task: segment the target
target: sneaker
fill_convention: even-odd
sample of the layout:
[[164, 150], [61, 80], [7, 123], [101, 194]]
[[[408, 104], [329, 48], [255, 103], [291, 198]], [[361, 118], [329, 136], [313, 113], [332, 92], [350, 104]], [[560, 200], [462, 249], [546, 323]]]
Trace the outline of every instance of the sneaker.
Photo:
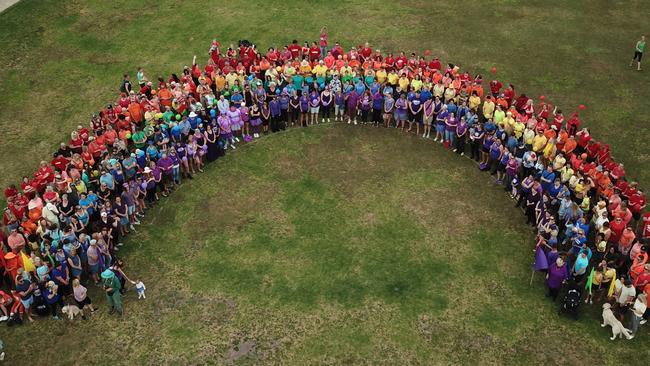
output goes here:
[[644, 319], [640, 321], [640, 325], [646, 324], [648, 322], [646, 321], [648, 320]]
[[459, 155], [464, 156], [465, 155], [464, 152], [460, 152], [462, 153]]
[[233, 145], [235, 144], [231, 145], [231, 147], [234, 151], [236, 149], [235, 145]]
[[1, 317], [0, 318], [0, 322], [7, 321], [8, 319], [8, 317], [7, 316], [3, 316]]
[[458, 150], [455, 148], [451, 151], [456, 152]]
[[241, 141], [238, 137], [234, 137], [235, 142], [239, 143]]
[[354, 125], [357, 125], [357, 121], [355, 119], [354, 121]]
[[351, 124], [351, 120], [348, 120], [348, 124]]
[[132, 224], [135, 225], [139, 225], [142, 223], [140, 221], [136, 221]]
[[56, 315], [51, 318], [54, 320], [61, 320], [61, 318]]
[[0, 355], [0, 361], [4, 361], [5, 356], [5, 352], [1, 352]]
[[425, 138], [426, 138], [426, 134], [423, 134], [422, 137]]
[[120, 247], [124, 245], [124, 244], [120, 242], [120, 243], [117, 244], [118, 247]]

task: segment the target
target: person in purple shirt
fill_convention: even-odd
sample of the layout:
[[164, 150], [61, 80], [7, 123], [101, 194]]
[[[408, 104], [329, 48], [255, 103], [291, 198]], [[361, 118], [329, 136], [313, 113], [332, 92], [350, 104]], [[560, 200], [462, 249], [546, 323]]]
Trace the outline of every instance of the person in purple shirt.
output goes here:
[[162, 182], [163, 196], [166, 196], [168, 193], [168, 187], [172, 180], [172, 176], [173, 174], [172, 170], [174, 165], [173, 160], [166, 154], [168, 153], [163, 153], [161, 157], [157, 162], [157, 167], [159, 167], [162, 173]]
[[335, 98], [335, 121], [339, 120], [339, 115], [340, 117], [340, 121], [343, 122], [344, 115], [345, 109], [345, 96], [342, 91], [338, 90], [336, 93]]
[[300, 97], [299, 101], [300, 105], [300, 113], [301, 111], [300, 123], [302, 127], [307, 127], [308, 120], [309, 104], [309, 98], [307, 94], [303, 93]]
[[276, 132], [280, 131], [280, 125], [281, 107], [277, 95], [273, 95], [269, 104], [270, 114], [270, 127], [272, 132]]
[[218, 118], [217, 121], [220, 131], [220, 136], [224, 141], [224, 149], [227, 149], [229, 145], [234, 149], [236, 149], [234, 140], [232, 134], [230, 119], [226, 113], [222, 112]]
[[453, 146], [455, 141], [456, 129], [458, 122], [457, 118], [456, 118], [454, 113], [449, 113], [445, 121], [445, 141], [449, 147]]
[[566, 265], [562, 258], [557, 258], [555, 262], [549, 266], [547, 275], [546, 276], [546, 283], [549, 293], [548, 291], [547, 297], [551, 297], [555, 301], [558, 295], [564, 281], [568, 280], [569, 274]]
[[[440, 142], [440, 143], [444, 142], [444, 138], [446, 127], [446, 121], [449, 115], [447, 108], [445, 104], [440, 103], [440, 110], [436, 114], [436, 135], [434, 141]], [[436, 108], [434, 106], [434, 114]]]
[[459, 122], [456, 128], [456, 147], [452, 150], [462, 156], [464, 155], [465, 149], [466, 136], [468, 128], [468, 126], [465, 120], [465, 117], [461, 117]]
[[349, 125], [353, 120], [355, 125], [357, 124], [357, 107], [359, 103], [359, 99], [360, 97], [356, 90], [353, 90], [348, 93], [346, 97], [346, 107], [348, 114], [348, 123]]
[[402, 131], [404, 131], [405, 123], [407, 119], [408, 111], [408, 102], [406, 98], [406, 95], [402, 93], [396, 101], [395, 104], [395, 110], [394, 115], [395, 113], [396, 128], [400, 127]]

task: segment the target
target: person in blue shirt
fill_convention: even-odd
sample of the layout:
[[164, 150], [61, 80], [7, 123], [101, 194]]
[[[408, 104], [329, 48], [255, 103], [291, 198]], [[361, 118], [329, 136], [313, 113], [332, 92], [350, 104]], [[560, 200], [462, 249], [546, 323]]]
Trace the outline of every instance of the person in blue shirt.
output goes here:
[[106, 171], [103, 171], [101, 175], [99, 180], [101, 185], [102, 184], [106, 184], [106, 185], [110, 190], [114, 190], [115, 186], [114, 177]]
[[354, 88], [356, 90], [357, 94], [362, 95], [365, 93], [366, 87], [362, 80], [360, 79], [355, 83]]
[[387, 84], [383, 89], [382, 93], [384, 94], [382, 95], [392, 95], [394, 91], [393, 87], [392, 86]]
[[79, 202], [78, 202], [81, 207], [85, 209], [88, 214], [88, 215], [92, 215], [94, 212], [94, 204], [92, 200], [88, 198], [86, 193], [81, 193], [80, 195]]
[[448, 104], [447, 105], [447, 111], [448, 113], [452, 113], [456, 114], [456, 113], [458, 109], [457, 105], [455, 104], [453, 100], [450, 100]]
[[[420, 100], [421, 100], [423, 104], [427, 101], [432, 98], [432, 94], [428, 87], [423, 87], [420, 93]], [[461, 117], [460, 115], [459, 118]]]
[[379, 93], [379, 92], [381, 88], [381, 84], [373, 77], [374, 82], [369, 86], [371, 93], [373, 96]]
[[232, 104], [234, 104], [238, 109], [241, 104], [241, 103], [244, 98], [242, 94], [240, 93], [238, 89], [236, 89], [230, 99]]
[[540, 179], [542, 187], [545, 192], [548, 192], [549, 189], [553, 183], [555, 179], [555, 173], [553, 170], [552, 165], [549, 165], [546, 170], [543, 171], [541, 175], [541, 179]]

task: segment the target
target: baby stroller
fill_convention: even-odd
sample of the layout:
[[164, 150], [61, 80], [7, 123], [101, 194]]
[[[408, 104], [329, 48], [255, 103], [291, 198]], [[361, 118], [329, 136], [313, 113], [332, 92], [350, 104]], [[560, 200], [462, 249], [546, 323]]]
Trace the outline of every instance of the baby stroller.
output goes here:
[[576, 283], [572, 281], [568, 286], [568, 290], [564, 297], [558, 313], [559, 316], [564, 313], [572, 315], [577, 321], [578, 317], [578, 312], [581, 301], [582, 295], [580, 288]]

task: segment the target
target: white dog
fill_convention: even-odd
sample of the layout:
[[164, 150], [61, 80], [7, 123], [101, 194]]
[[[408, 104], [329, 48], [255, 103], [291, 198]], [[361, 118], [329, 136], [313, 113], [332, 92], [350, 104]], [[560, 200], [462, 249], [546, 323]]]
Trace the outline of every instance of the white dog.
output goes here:
[[74, 305], [65, 305], [67, 306], [63, 306], [62, 310], [63, 314], [67, 314], [69, 319], [70, 320], [74, 320], [74, 317], [79, 315], [83, 315], [81, 310], [80, 310], [78, 306]]
[[611, 326], [613, 335], [610, 339], [615, 340], [617, 336], [621, 339], [624, 335], [628, 340], [633, 338], [635, 336], [631, 335], [631, 330], [625, 328], [620, 321], [616, 318], [611, 309], [611, 304], [605, 303], [603, 306], [603, 310], [602, 314], [603, 320], [603, 324], [601, 324], [601, 327]]

